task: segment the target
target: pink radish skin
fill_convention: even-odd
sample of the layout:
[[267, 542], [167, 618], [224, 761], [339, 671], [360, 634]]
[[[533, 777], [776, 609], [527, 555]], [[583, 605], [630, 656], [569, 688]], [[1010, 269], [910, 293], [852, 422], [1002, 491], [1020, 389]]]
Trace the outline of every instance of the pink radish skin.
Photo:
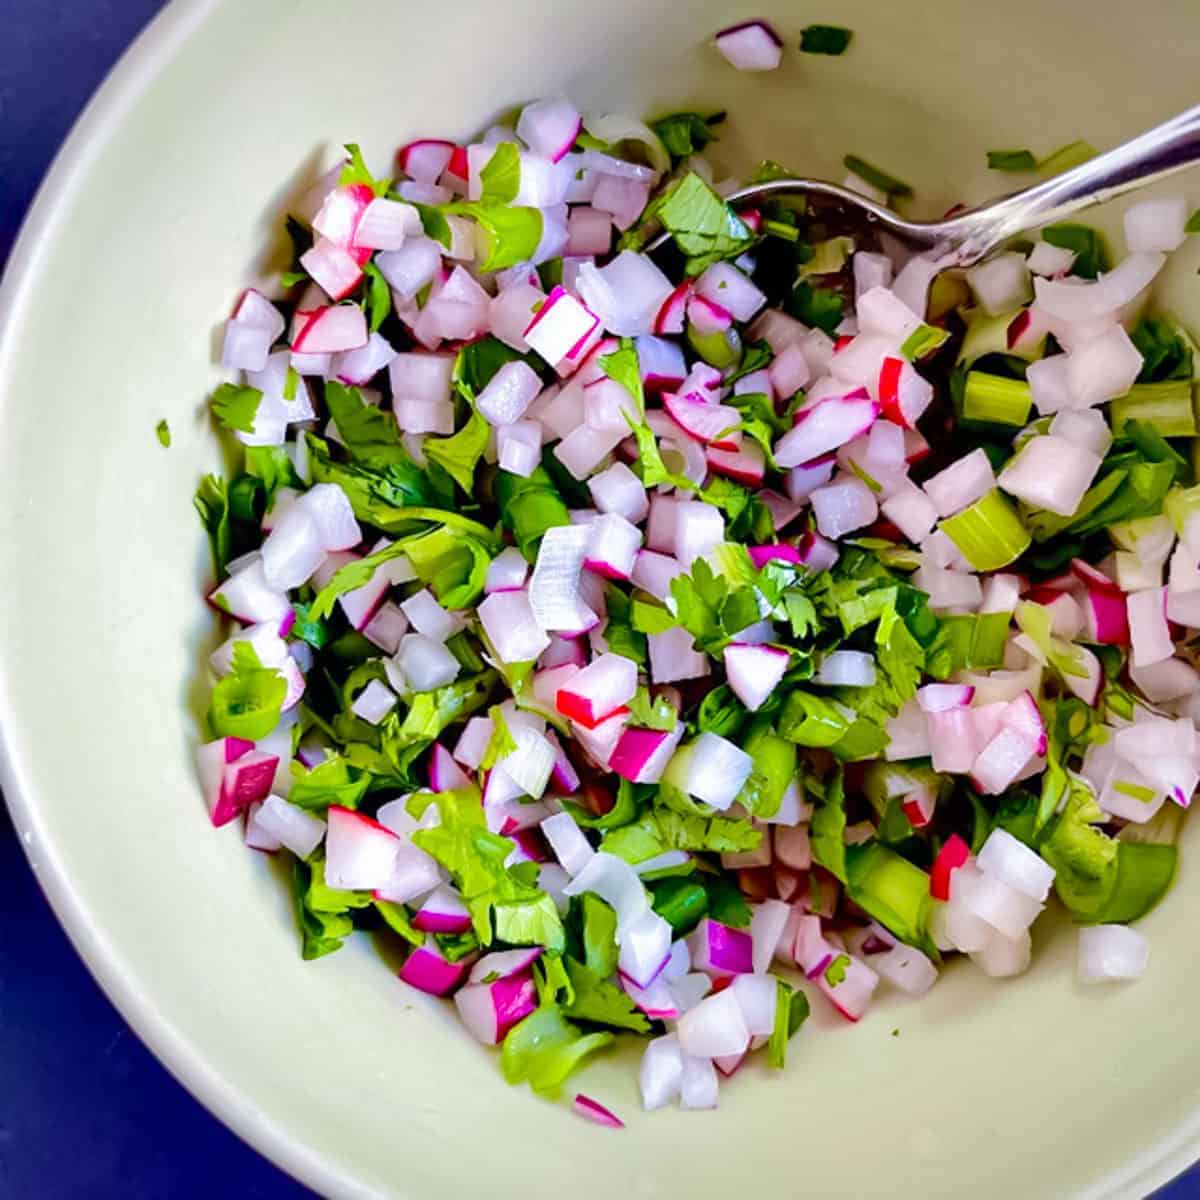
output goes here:
[[788, 563], [802, 564], [803, 560], [799, 551], [794, 547], [785, 543], [778, 544], [753, 546], [747, 548], [751, 560], [756, 568], [761, 569], [769, 561], [776, 560]]
[[753, 487], [760, 487], [765, 477], [765, 457], [762, 448], [755, 442], [743, 442], [741, 448], [735, 451], [717, 448], [714, 444], [706, 447], [705, 455], [708, 465], [714, 472]]
[[1081, 559], [1073, 559], [1071, 566], [1071, 575], [1085, 586], [1085, 595], [1081, 602], [1084, 608], [1085, 624], [1088, 639], [1101, 643], [1128, 646], [1130, 639], [1126, 597], [1120, 588], [1104, 574]]
[[414, 949], [397, 974], [402, 981], [419, 990], [435, 996], [446, 996], [459, 984], [467, 972], [469, 964], [463, 960], [452, 964], [443, 957], [431, 936], [423, 946]]
[[673, 422], [691, 438], [711, 445], [718, 450], [737, 451], [741, 444], [741, 435], [736, 428], [741, 423], [741, 414], [735, 408], [711, 403], [696, 393], [683, 395], [663, 394], [663, 407]]
[[728, 926], [707, 917], [687, 940], [691, 952], [693, 969], [715, 975], [747, 974], [753, 971], [753, 941], [749, 932]]
[[479, 958], [471, 968], [468, 982], [473, 984], [485, 982], [489, 979], [503, 979], [523, 974], [538, 960], [543, 952], [541, 946], [491, 953]]
[[476, 1039], [486, 1045], [498, 1045], [513, 1027], [537, 1008], [537, 991], [532, 975], [527, 972], [520, 975], [505, 977], [489, 982], [470, 982], [455, 994], [455, 1003], [464, 1024]]
[[373, 890], [387, 885], [402, 843], [395, 833], [365, 815], [341, 806], [331, 805], [328, 810], [328, 830], [326, 840], [326, 882], [330, 887], [343, 890]]
[[677, 286], [664, 302], [654, 320], [653, 331], [656, 335], [669, 334], [682, 334], [685, 326], [685, 316], [688, 301], [694, 287], [694, 281], [687, 280]]
[[456, 149], [455, 143], [437, 139], [421, 139], [409, 143], [398, 151], [396, 157], [397, 165], [409, 178], [422, 183], [435, 184], [450, 165]]
[[593, 1122], [609, 1128], [624, 1129], [624, 1122], [607, 1108], [586, 1095], [579, 1093], [574, 1098], [572, 1104], [572, 1110], [577, 1114]]
[[617, 713], [625, 711], [625, 707], [637, 690], [637, 666], [633, 661], [616, 654], [602, 654], [573, 678], [567, 687], [560, 688], [556, 700], [558, 712], [588, 729], [593, 729]]
[[197, 760], [203, 788], [213, 825], [219, 827], [230, 822], [253, 803], [262, 800], [269, 794], [279, 761], [278, 757], [255, 750], [254, 743], [237, 738], [222, 738], [201, 747], [197, 753]]
[[366, 321], [363, 310], [355, 305], [333, 305], [321, 307], [307, 314], [297, 313], [297, 317], [304, 315], [306, 319], [294, 334], [291, 349], [297, 352], [312, 353], [328, 353], [355, 349], [366, 344], [368, 337]]
[[706, 297], [694, 293], [687, 304], [686, 314], [689, 321], [697, 333], [702, 336], [724, 332], [732, 326], [733, 319], [728, 310]]
[[827, 399], [797, 413], [797, 421], [793, 428], [780, 438], [775, 448], [776, 463], [782, 468], [798, 467], [832, 451], [866, 433], [879, 415], [879, 405], [868, 398], [856, 398], [849, 396]]
[[676, 1020], [681, 1016], [666, 980], [660, 976], [656, 978], [645, 988], [640, 987], [623, 972], [619, 972], [620, 985], [644, 1014], [654, 1020]]
[[364, 213], [375, 198], [373, 190], [365, 184], [350, 184], [335, 188], [326, 198], [320, 210], [313, 219], [312, 228], [317, 234], [349, 252], [359, 266], [370, 258], [371, 250], [354, 247], [355, 235]]
[[429, 764], [429, 787], [436, 792], [450, 791], [470, 786], [471, 781], [464, 771], [460, 768], [447, 748], [439, 743], [435, 743]]
[[974, 697], [975, 691], [974, 687], [964, 684], [938, 684], [934, 683], [919, 688], [916, 694], [918, 704], [924, 712], [937, 712], [970, 705]]
[[624, 729], [608, 764], [611, 770], [634, 783], [658, 783], [685, 731], [681, 723], [674, 730], [669, 732], [630, 727]]
[[[362, 269], [356, 256], [363, 251], [353, 252], [325, 238], [318, 238], [315, 244], [300, 257], [300, 265], [330, 297], [335, 302], [345, 299], [355, 290], [362, 278]], [[308, 353], [320, 352], [310, 347]], [[300, 349], [299, 345], [294, 345], [293, 349]]]
[[415, 928], [430, 933], [448, 933], [455, 934], [464, 932], [471, 927], [471, 916], [457, 894], [447, 886], [438, 888], [422, 905], [413, 918], [412, 923]]

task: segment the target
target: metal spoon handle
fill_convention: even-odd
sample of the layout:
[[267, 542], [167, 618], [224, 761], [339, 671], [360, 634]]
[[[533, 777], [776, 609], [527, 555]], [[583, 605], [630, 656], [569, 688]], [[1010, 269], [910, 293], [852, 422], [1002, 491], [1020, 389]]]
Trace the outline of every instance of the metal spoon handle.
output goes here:
[[1200, 161], [1200, 106], [1196, 107], [1073, 169], [1019, 193], [938, 224], [931, 230], [942, 243], [958, 244], [957, 261], [964, 263], [975, 262], [1008, 238], [1038, 226], [1055, 222], [1094, 204], [1098, 204]]

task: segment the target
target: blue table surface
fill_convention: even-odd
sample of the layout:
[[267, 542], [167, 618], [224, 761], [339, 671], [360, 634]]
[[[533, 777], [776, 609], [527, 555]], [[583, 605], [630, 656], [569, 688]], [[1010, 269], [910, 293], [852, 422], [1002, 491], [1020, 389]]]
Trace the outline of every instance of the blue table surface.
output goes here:
[[[39, 890], [6, 816], [0, 809], [0, 878], [4, 884], [4, 931], [0, 941], [0, 1196], [8, 1200], [109, 1200], [162, 1200], [166, 1197], [220, 1195], [241, 1200], [296, 1200], [313, 1194], [278, 1171], [212, 1117], [163, 1069], [111, 1006], [78, 959]], [[162, 5], [161, 0], [79, 0], [67, 5], [0, 0], [0, 122], [0, 268], [5, 261], [37, 184], [81, 108], [127, 44]], [[1166, 1200], [1200, 1199], [1200, 1174], [1195, 1169], [1159, 1194]]]

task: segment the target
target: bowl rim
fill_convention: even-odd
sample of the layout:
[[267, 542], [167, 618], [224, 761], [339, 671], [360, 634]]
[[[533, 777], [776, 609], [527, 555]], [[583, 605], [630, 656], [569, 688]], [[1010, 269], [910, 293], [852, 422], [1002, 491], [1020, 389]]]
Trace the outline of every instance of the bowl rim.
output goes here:
[[[324, 1195], [375, 1197], [385, 1195], [292, 1137], [288, 1131], [253, 1107], [236, 1079], [208, 1065], [202, 1046], [185, 1036], [151, 994], [128, 983], [120, 954], [90, 914], [92, 910], [64, 868], [52, 840], [45, 835], [28, 766], [18, 759], [10, 732], [18, 723], [20, 710], [3, 654], [0, 650], [0, 786], [19, 841], [41, 889], [84, 965], [128, 1024], [181, 1085], [224, 1125], [282, 1170]], [[169, 67], [182, 45], [225, 0], [170, 0], [128, 46], [87, 103], [51, 163], [24, 218], [0, 284], [0, 401], [8, 359], [16, 353], [12, 333], [24, 308], [33, 303], [38, 263], [64, 208], [83, 185], [87, 173], [128, 111], [158, 74]], [[1084, 1193], [1098, 1198], [1148, 1194], [1176, 1177], [1200, 1158], [1200, 1110], [1198, 1106], [1125, 1165]]]
[[[151, 994], [129, 983], [120, 954], [90, 914], [92, 908], [71, 879], [41, 821], [31, 774], [16, 752], [11, 731], [19, 723], [20, 703], [0, 652], [0, 788], [18, 840], [43, 893], [77, 954], [121, 1016], [177, 1081], [218, 1120], [277, 1167], [323, 1195], [380, 1197], [384, 1195], [308, 1148], [251, 1104], [237, 1081], [208, 1065], [202, 1047], [184, 1035]], [[13, 333], [25, 308], [31, 304], [42, 250], [52, 240], [61, 212], [83, 185], [92, 163], [102, 154], [114, 130], [160, 72], [169, 67], [181, 47], [223, 0], [169, 0], [127, 47], [83, 108], [43, 177], [23, 221], [0, 283], [0, 394], [8, 360], [15, 354]]]

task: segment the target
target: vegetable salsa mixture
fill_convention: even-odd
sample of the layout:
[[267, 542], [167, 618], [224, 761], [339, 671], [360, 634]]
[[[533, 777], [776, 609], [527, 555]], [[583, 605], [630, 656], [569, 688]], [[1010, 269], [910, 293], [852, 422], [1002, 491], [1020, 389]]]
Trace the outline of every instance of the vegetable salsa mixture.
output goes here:
[[[1196, 483], [1193, 341], [1146, 293], [1195, 224], [1181, 199], [1146, 199], [1125, 213], [1126, 257], [1114, 266], [1102, 236], [1080, 224], [1054, 227], [963, 273], [864, 239], [797, 199], [735, 210], [721, 198], [747, 180], [716, 180], [701, 152], [719, 136], [723, 114], [584, 118], [565, 97], [534, 102], [469, 145], [419, 139], [398, 151], [395, 180], [373, 176], [356, 147], [293, 208], [294, 261], [277, 302], [248, 289], [226, 326], [223, 361], [239, 378], [216, 389], [211, 411], [245, 451], [238, 475], [204, 480], [197, 496], [219, 577], [209, 601], [236, 626], [217, 652], [201, 773], [214, 825], [243, 819], [248, 846], [289, 855], [304, 958], [334, 953], [355, 930], [379, 930], [407, 948], [399, 979], [452, 1002], [469, 1034], [498, 1050], [504, 1077], [548, 1094], [617, 1037], [645, 1038], [639, 1085], [645, 1106], [714, 1107], [719, 1083], [756, 1054], [778, 1069], [813, 1000], [857, 1022], [881, 991], [923, 995], [955, 954], [992, 976], [1019, 975], [1031, 962], [1030, 928], [1054, 894], [1079, 926], [1079, 973], [1085, 981], [1137, 978], [1148, 965], [1147, 940], [1130, 926], [1164, 897], [1175, 873], [1180, 819], [1198, 783], [1200, 705], [1192, 640], [1200, 624], [1200, 487]], [[774, 32], [757, 22], [718, 34], [717, 47], [740, 69], [773, 69], [783, 54]], [[849, 185], [891, 203], [911, 189], [851, 154]], [[812, 26], [804, 50], [841, 54], [849, 31]], [[1029, 150], [990, 153], [995, 169], [1038, 171]], [[619, 1126], [604, 1104], [575, 1093], [580, 1114]], [[763, 162], [752, 181], [788, 173]]]

